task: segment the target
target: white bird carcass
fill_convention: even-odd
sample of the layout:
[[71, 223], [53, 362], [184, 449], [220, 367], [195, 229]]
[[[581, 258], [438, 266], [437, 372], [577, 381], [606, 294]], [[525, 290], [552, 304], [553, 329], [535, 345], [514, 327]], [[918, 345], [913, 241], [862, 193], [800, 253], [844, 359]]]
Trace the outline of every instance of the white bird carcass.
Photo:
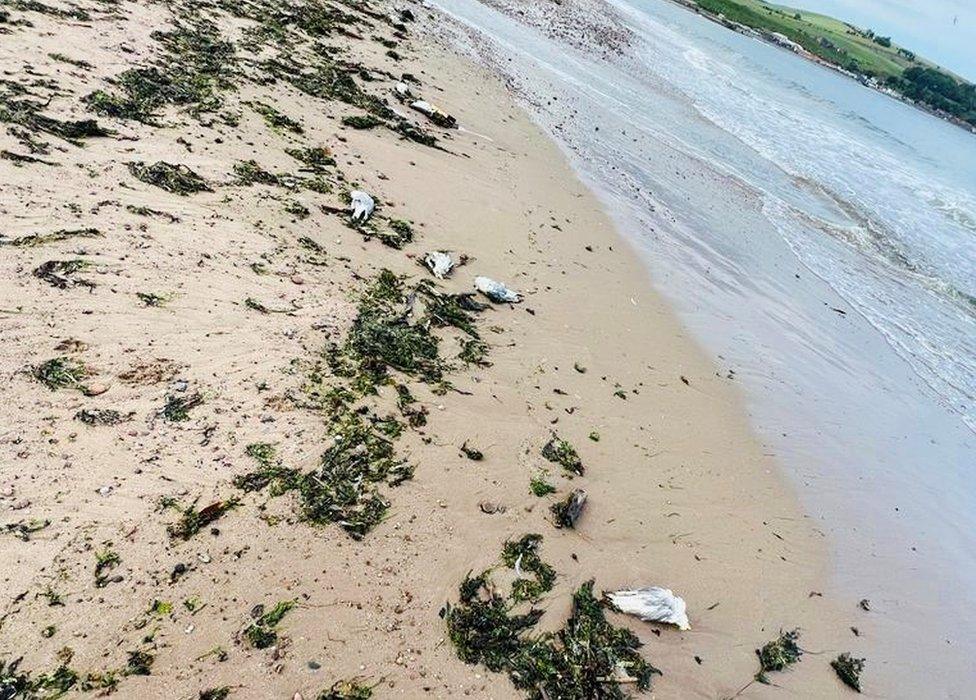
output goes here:
[[453, 116], [448, 114], [439, 108], [424, 100], [417, 100], [409, 104], [411, 108], [423, 114], [434, 123], [439, 126], [452, 129], [457, 127], [457, 120]]
[[475, 279], [474, 284], [475, 288], [494, 302], [502, 303], [506, 302], [513, 303], [518, 303], [523, 299], [519, 293], [508, 288], [504, 284], [483, 276], [480, 276]]
[[638, 617], [642, 620], [672, 624], [683, 630], [689, 630], [690, 626], [686, 611], [686, 603], [681, 597], [677, 596], [669, 589], [658, 587], [650, 587], [634, 590], [624, 590], [606, 595], [614, 606], [622, 612]]
[[439, 279], [443, 279], [451, 273], [454, 267], [454, 263], [451, 257], [447, 253], [440, 251], [433, 251], [427, 253], [424, 258], [424, 263], [434, 276]]
[[371, 215], [375, 208], [375, 203], [372, 197], [365, 192], [358, 190], [353, 190], [350, 195], [352, 216], [351, 217], [353, 221], [360, 221], [365, 222]]

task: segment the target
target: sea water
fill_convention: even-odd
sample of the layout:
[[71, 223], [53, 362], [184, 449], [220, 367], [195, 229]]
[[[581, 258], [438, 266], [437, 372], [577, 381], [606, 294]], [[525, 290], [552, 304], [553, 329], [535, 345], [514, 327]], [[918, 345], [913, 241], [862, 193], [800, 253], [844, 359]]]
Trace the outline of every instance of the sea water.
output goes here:
[[872, 642], [891, 695], [917, 698], [936, 673], [941, 696], [966, 697], [976, 674], [976, 454], [976, 136], [784, 50], [736, 33], [664, 0], [611, 0], [633, 38], [620, 53], [582, 51], [472, 0], [434, 0], [480, 47], [479, 51], [512, 85], [540, 124], [562, 145], [582, 177], [597, 192], [649, 267], [652, 280], [719, 364], [742, 385], [755, 429], [792, 478], [806, 511], [826, 537], [832, 555], [833, 589], [853, 609], [861, 598], [871, 599], [879, 632]]

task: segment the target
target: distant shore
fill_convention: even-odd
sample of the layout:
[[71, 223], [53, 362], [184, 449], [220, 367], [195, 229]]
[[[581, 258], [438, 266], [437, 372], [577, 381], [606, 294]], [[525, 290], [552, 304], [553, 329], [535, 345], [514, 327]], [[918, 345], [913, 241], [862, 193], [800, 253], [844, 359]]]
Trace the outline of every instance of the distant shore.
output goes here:
[[880, 83], [872, 77], [857, 73], [813, 53], [784, 37], [778, 36], [773, 32], [757, 29], [735, 21], [701, 7], [695, 0], [670, 0], [670, 2], [693, 12], [713, 22], [738, 33], [795, 54], [805, 59], [838, 73], [882, 94], [970, 132], [976, 135], [976, 127], [952, 115], [910, 98]]

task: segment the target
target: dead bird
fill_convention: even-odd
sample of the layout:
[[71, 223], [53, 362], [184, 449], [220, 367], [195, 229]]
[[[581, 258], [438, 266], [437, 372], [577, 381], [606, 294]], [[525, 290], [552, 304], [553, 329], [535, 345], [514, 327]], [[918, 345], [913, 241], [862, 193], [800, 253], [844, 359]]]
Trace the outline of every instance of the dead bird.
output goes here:
[[423, 100], [417, 100], [410, 104], [411, 108], [423, 114], [435, 124], [444, 128], [457, 128], [458, 124], [456, 118], [448, 114], [434, 105]]
[[491, 300], [497, 303], [518, 303], [522, 301], [522, 296], [517, 292], [510, 289], [504, 284], [483, 276], [480, 276], [475, 279], [474, 284], [475, 288]]
[[354, 222], [364, 222], [368, 220], [372, 214], [375, 208], [375, 200], [368, 194], [360, 190], [355, 190], [350, 193], [351, 212], [351, 217]]
[[443, 279], [451, 274], [455, 265], [453, 260], [450, 255], [442, 251], [433, 251], [427, 253], [424, 258], [424, 264], [436, 278]]
[[690, 626], [686, 611], [686, 603], [681, 597], [674, 595], [671, 590], [659, 587], [649, 587], [633, 590], [623, 590], [607, 594], [607, 599], [621, 612], [635, 616], [644, 621], [660, 622], [674, 625], [683, 630], [689, 630]]

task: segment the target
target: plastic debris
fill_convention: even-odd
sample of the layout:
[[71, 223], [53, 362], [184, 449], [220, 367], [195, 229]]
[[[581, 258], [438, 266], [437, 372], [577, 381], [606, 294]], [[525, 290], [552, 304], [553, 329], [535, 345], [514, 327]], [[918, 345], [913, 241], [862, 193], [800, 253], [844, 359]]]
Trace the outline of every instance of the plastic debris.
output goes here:
[[375, 203], [373, 198], [365, 192], [358, 190], [353, 190], [350, 195], [353, 221], [364, 222], [369, 219], [375, 208]]
[[443, 279], [451, 274], [455, 264], [450, 255], [441, 251], [433, 251], [426, 254], [424, 258], [424, 263], [434, 276], [439, 279]]
[[633, 590], [624, 590], [613, 593], [607, 595], [612, 604], [623, 613], [637, 616], [642, 620], [672, 624], [683, 630], [689, 630], [690, 626], [686, 611], [686, 603], [681, 597], [674, 595], [671, 590], [659, 587], [651, 587]]
[[522, 299], [521, 295], [517, 292], [510, 289], [504, 284], [483, 276], [480, 276], [475, 279], [474, 284], [475, 288], [491, 300], [498, 303], [519, 303]]
[[410, 104], [411, 108], [423, 114], [435, 124], [444, 128], [457, 128], [457, 120], [437, 107], [423, 100], [417, 100]]

